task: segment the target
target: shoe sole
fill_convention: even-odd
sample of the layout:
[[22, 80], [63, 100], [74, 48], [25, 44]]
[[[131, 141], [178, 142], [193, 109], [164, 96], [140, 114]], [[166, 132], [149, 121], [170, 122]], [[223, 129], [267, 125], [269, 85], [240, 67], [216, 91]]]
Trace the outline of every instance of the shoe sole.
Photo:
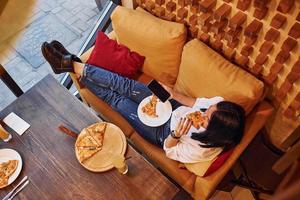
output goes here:
[[60, 74], [56, 69], [56, 68], [52, 66], [48, 60], [50, 59], [47, 57], [46, 51], [45, 53], [46, 43], [43, 43], [41, 48], [42, 52], [43, 55], [46, 60], [50, 65], [50, 66], [55, 74]]

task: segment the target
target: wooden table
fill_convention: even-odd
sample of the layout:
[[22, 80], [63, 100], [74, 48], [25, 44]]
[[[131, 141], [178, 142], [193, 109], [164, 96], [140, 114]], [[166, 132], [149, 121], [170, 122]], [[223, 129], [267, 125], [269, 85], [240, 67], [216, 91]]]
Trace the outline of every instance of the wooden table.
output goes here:
[[1, 148], [12, 148], [18, 151], [22, 156], [24, 165], [21, 173], [17, 180], [11, 185], [0, 191], [0, 200], [26, 175], [30, 178], [30, 183], [24, 190], [15, 197], [15, 199], [52, 199], [119, 199], [172, 199], [175, 195], [180, 190], [149, 163], [128, 144], [126, 156], [131, 156], [132, 158], [126, 161], [129, 167], [129, 173], [126, 175], [121, 175], [115, 169], [101, 173], [93, 173], [83, 168], [76, 159], [74, 151], [74, 145], [75, 139], [60, 132], [57, 128], [61, 123], [79, 133], [84, 127], [101, 120], [95, 115], [88, 108], [74, 97], [51, 76], [49, 75], [6, 108], [0, 112], [1, 119], [13, 111], [31, 125], [30, 129], [20, 136], [7, 128], [13, 135], [13, 140], [8, 143], [1, 143]]

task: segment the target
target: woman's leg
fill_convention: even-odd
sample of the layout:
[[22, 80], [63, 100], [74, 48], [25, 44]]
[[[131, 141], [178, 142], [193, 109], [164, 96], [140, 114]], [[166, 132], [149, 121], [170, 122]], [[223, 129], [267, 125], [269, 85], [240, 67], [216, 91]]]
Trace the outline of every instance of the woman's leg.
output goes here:
[[137, 110], [138, 104], [125, 96], [123, 96], [116, 92], [111, 90], [108, 88], [102, 87], [97, 84], [93, 81], [88, 80], [90, 79], [85, 79], [84, 83], [86, 87], [92, 91], [92, 92], [103, 100], [111, 106], [115, 110], [123, 116], [141, 136], [151, 143], [160, 147], [162, 147], [163, 143], [166, 133], [164, 133], [165, 129], [169, 133], [168, 127], [170, 122], [166, 123], [166, 124], [159, 127], [150, 127], [142, 123], [139, 119], [137, 115]]
[[[110, 105], [126, 119], [141, 136], [153, 144], [162, 147], [165, 139], [170, 133], [170, 120], [163, 125], [159, 127], [150, 127], [142, 123], [139, 119], [137, 115], [137, 108], [139, 103], [146, 97], [152, 94], [151, 92], [145, 85], [133, 80], [128, 79], [100, 68], [85, 65], [77, 74], [81, 75], [81, 82], [95, 94], [106, 102]], [[177, 108], [182, 105], [175, 100], [170, 100], [173, 110]], [[76, 73], [76, 66], [75, 71]]]
[[[104, 69], [100, 68], [87, 64], [85, 64], [84, 69], [83, 67], [81, 82], [85, 85], [88, 81], [103, 88], [106, 88], [110, 90], [114, 91], [123, 96], [125, 96], [138, 103], [140, 103], [143, 99], [152, 94], [152, 93], [147, 87], [147, 86], [137, 81], [126, 78], [114, 73], [108, 71]], [[76, 64], [74, 68], [75, 70], [76, 73]]]
[[[122, 95], [124, 95], [136, 102], [139, 103], [146, 97], [151, 95], [152, 93], [148, 88], [148, 87], [141, 83], [121, 76], [103, 69], [93, 66], [87, 64], [85, 65], [75, 62], [74, 65], [74, 69], [76, 74], [82, 77], [81, 82], [85, 83], [85, 78], [97, 84], [102, 87], [108, 88]], [[170, 102], [172, 106], [172, 111], [183, 105], [175, 100], [171, 98]], [[109, 78], [114, 77], [114, 80]]]

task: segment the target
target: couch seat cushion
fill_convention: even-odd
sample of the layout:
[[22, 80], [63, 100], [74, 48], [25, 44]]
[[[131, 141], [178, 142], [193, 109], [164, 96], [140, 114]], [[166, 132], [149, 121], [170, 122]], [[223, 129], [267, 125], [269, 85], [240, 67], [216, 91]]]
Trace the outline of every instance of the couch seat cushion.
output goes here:
[[174, 85], [178, 72], [181, 57], [182, 49], [186, 40], [186, 29], [184, 25], [178, 23], [166, 21], [158, 18], [147, 13], [118, 6], [114, 11], [111, 17], [113, 28], [118, 42], [146, 57], [142, 70], [143, 72], [168, 85]]
[[228, 100], [239, 104], [244, 107], [247, 113], [249, 113], [261, 98], [263, 94], [263, 83], [247, 72], [231, 63], [207, 46], [198, 40], [194, 39], [185, 45], [182, 55], [182, 59], [178, 76], [175, 86], [175, 90], [194, 97], [206, 97], [210, 98], [216, 96], [221, 96]]

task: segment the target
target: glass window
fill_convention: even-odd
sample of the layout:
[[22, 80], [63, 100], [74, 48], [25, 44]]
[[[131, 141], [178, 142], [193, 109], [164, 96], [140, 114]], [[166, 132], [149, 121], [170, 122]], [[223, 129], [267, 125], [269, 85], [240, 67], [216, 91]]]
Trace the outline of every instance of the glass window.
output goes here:
[[[49, 73], [51, 74], [59, 81], [63, 78], [64, 74], [54, 75], [49, 65], [43, 57], [40, 49], [42, 42], [47, 41], [58, 40], [72, 53], [77, 54], [85, 42], [100, 16], [108, 0], [55, 0], [48, 1], [44, 0], [23, 0], [21, 1], [4, 1], [0, 7], [1, 14], [0, 19], [1, 26], [0, 27], [2, 33], [4, 29], [6, 34], [1, 34], [0, 39], [0, 62], [11, 76], [14, 79], [24, 92], [29, 89]], [[15, 99], [14, 95], [9, 91], [0, 79], [0, 110], [7, 106], [11, 102]], [[18, 12], [15, 12], [15, 8], [18, 8]]]

